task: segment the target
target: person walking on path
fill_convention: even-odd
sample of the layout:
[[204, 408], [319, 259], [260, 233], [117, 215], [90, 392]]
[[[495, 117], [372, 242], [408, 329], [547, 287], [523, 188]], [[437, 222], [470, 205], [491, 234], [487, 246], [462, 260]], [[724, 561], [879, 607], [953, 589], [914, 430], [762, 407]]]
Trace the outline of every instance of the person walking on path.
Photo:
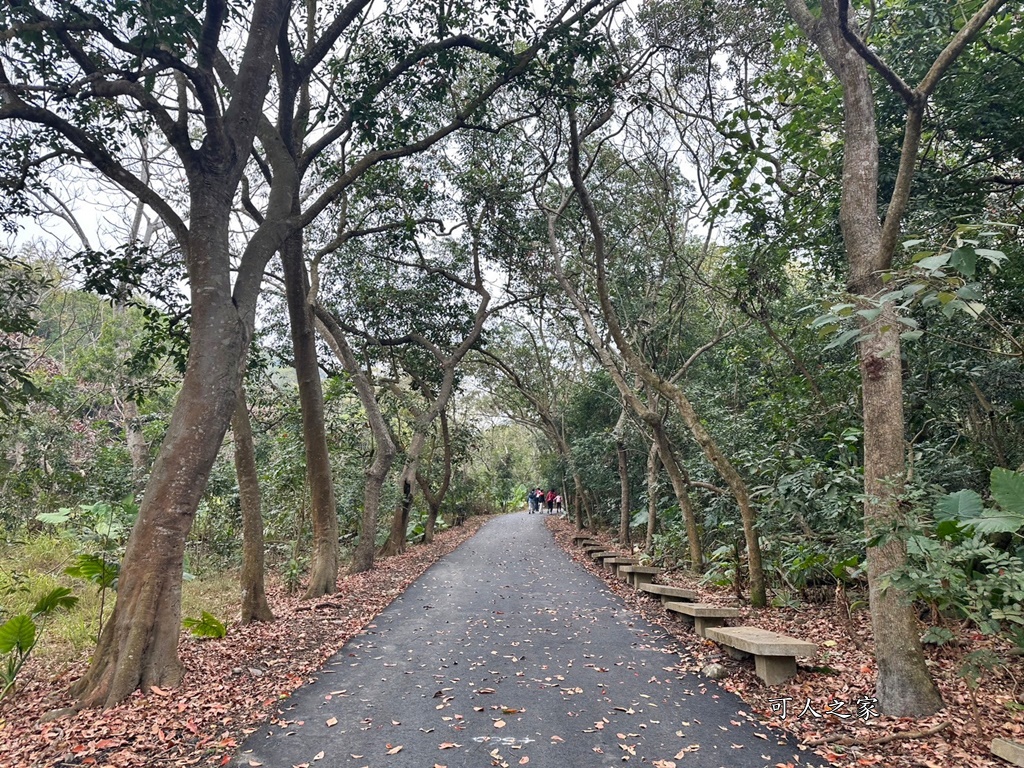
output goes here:
[[530, 489], [528, 495], [528, 506], [529, 514], [534, 514], [537, 508], [537, 501], [536, 496], [535, 489]]
[[563, 511], [563, 499], [560, 493], [556, 494], [554, 502], [555, 504], [555, 510], [556, 514], [561, 515]]
[[674, 761], [682, 753], [691, 768], [761, 768], [790, 763], [803, 767], [823, 765], [813, 754], [801, 753], [785, 736], [746, 714], [744, 702], [714, 682], [682, 671], [695, 663], [673, 638], [626, 607], [604, 584], [571, 561], [555, 542], [543, 521], [519, 513], [491, 518], [473, 538], [431, 568], [327, 662], [317, 679], [278, 704], [280, 711], [245, 740], [232, 766], [290, 766], [304, 763], [357, 768], [417, 768], [440, 764], [455, 768], [529, 764], [530, 768], [623, 766], [653, 765]]
[[556, 494], [554, 489], [549, 489], [549, 490], [546, 496], [546, 504], [547, 514], [552, 514], [554, 505], [554, 501]]

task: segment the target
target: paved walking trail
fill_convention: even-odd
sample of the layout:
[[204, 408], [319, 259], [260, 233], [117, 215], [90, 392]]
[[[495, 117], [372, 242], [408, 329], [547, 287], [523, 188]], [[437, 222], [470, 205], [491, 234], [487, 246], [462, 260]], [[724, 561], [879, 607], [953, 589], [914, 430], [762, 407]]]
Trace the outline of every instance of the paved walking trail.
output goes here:
[[678, 662], [672, 638], [624, 606], [604, 584], [574, 564], [555, 543], [541, 516], [519, 513], [490, 520], [474, 537], [434, 566], [326, 664], [317, 680], [282, 703], [282, 721], [262, 728], [247, 738], [234, 765], [285, 768], [306, 764], [313, 768], [448, 768], [528, 765], [532, 768], [591, 768], [604, 765], [754, 768], [817, 763], [813, 753], [801, 753], [781, 735], [740, 714], [744, 703], [714, 682], [670, 670]]

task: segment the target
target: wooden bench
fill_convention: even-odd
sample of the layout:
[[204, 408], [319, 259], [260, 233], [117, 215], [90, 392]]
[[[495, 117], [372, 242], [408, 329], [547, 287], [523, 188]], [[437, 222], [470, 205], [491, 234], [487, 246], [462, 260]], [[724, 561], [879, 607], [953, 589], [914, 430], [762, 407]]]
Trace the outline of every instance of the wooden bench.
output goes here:
[[755, 627], [741, 626], [743, 627], [713, 627], [706, 630], [706, 637], [726, 647], [731, 656], [744, 659], [747, 655], [754, 655], [756, 675], [768, 685], [779, 685], [797, 674], [795, 656], [813, 656], [817, 650], [816, 644]]
[[662, 573], [664, 569], [659, 567], [632, 565], [626, 565], [618, 568], [618, 573], [622, 579], [639, 589], [644, 584], [648, 584], [652, 582], [654, 577]]
[[684, 615], [688, 621], [692, 623], [695, 631], [700, 637], [707, 637], [707, 631], [711, 628], [723, 626], [725, 618], [736, 618], [739, 614], [738, 608], [710, 604], [689, 602], [667, 601], [663, 604], [667, 610]]
[[652, 595], [659, 596], [662, 603], [665, 604], [673, 600], [691, 602], [696, 599], [696, 594], [694, 590], [667, 585], [649, 583], [640, 585], [639, 589]]

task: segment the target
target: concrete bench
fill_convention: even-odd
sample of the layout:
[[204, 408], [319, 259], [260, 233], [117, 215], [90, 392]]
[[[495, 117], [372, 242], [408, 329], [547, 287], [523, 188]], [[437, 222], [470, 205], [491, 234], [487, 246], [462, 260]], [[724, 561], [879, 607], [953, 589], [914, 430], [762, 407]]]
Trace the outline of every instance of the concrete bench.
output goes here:
[[665, 570], [659, 567], [632, 565], [618, 567], [618, 572], [619, 576], [636, 588], [640, 588], [644, 584], [648, 584], [652, 582], [654, 577]]
[[756, 675], [768, 685], [779, 685], [797, 674], [795, 656], [813, 656], [817, 650], [816, 644], [755, 627], [728, 627], [708, 628], [704, 636], [726, 647], [731, 656], [743, 658], [749, 655], [754, 655]]
[[603, 565], [614, 573], [617, 573], [619, 567], [626, 566], [636, 565], [638, 562], [636, 558], [625, 556], [620, 556], [616, 557], [607, 557], [603, 558]]
[[725, 618], [736, 618], [739, 614], [738, 608], [710, 604], [687, 602], [667, 601], [663, 603], [667, 610], [684, 615], [692, 624], [696, 633], [702, 637], [708, 637], [707, 632], [710, 628], [723, 626]]
[[694, 590], [667, 585], [649, 583], [640, 585], [639, 589], [652, 595], [658, 596], [663, 604], [673, 601], [684, 601], [691, 602], [696, 599], [696, 594]]
[[592, 559], [599, 562], [606, 557], [617, 557], [620, 553], [616, 551], [601, 549], [597, 550], [590, 550], [588, 553]]
[[592, 536], [588, 534], [578, 534], [573, 536], [572, 540], [574, 544], [578, 545], [582, 545], [589, 542], [593, 542], [594, 540]]

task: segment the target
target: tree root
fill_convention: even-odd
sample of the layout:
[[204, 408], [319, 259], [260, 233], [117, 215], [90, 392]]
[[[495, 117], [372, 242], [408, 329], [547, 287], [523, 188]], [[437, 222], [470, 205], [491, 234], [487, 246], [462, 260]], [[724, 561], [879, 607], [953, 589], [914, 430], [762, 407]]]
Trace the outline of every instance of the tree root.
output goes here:
[[804, 742], [806, 746], [818, 746], [826, 744], [833, 744], [843, 746], [876, 746], [899, 740], [923, 738], [933, 735], [948, 727], [951, 724], [947, 721], [925, 730], [917, 731], [896, 732], [885, 736], [871, 739], [867, 738], [857, 738], [847, 735], [835, 734]]

